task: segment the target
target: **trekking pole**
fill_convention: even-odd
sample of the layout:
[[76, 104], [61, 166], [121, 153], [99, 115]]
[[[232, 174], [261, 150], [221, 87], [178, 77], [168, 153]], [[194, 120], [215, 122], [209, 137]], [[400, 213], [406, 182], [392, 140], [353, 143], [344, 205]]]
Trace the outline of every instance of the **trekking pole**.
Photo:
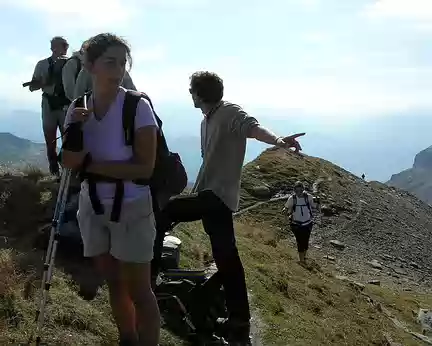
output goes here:
[[[49, 242], [44, 264], [41, 286], [41, 294], [38, 308], [36, 311], [35, 322], [37, 323], [36, 330], [36, 345], [40, 345], [41, 340], [40, 333], [44, 323], [45, 312], [45, 308], [48, 292], [50, 288], [56, 253], [60, 228], [64, 214], [67, 198], [71, 173], [70, 169], [62, 170], [60, 183], [54, 214], [53, 216]], [[30, 337], [29, 344], [30, 344], [33, 336], [33, 333]]]

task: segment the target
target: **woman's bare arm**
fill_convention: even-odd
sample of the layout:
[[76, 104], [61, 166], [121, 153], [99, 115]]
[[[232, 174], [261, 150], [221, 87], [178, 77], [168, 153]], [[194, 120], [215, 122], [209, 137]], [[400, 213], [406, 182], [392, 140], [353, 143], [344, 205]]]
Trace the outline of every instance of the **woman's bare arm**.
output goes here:
[[150, 178], [153, 172], [156, 156], [156, 150], [157, 140], [156, 133], [157, 129], [156, 126], [146, 126], [138, 129], [135, 133], [134, 145], [135, 151], [133, 159], [127, 162], [115, 162], [111, 161], [99, 162], [94, 162], [89, 165], [86, 172], [103, 175], [113, 178], [125, 180], [146, 179]]

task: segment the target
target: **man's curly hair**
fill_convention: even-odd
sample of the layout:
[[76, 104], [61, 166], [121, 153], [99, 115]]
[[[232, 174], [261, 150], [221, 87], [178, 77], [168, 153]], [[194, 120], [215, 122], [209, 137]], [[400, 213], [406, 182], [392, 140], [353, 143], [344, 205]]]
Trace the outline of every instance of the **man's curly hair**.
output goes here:
[[190, 78], [191, 82], [190, 81], [191, 92], [193, 92], [205, 103], [217, 103], [221, 101], [223, 97], [224, 88], [223, 84], [223, 80], [215, 73], [207, 71], [199, 71], [192, 74]]

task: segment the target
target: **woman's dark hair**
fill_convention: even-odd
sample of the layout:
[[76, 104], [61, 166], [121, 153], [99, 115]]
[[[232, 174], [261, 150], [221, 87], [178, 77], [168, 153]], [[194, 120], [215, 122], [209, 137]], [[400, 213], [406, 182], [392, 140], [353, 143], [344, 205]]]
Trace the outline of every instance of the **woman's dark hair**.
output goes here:
[[85, 60], [89, 63], [93, 64], [99, 57], [103, 55], [108, 48], [114, 46], [120, 46], [126, 49], [127, 54], [127, 58], [129, 65], [129, 69], [132, 65], [131, 51], [130, 47], [127, 41], [113, 34], [109, 33], [101, 33], [86, 40], [82, 48], [84, 52], [85, 56]]
[[224, 90], [223, 81], [216, 73], [205, 71], [199, 71], [192, 74], [191, 79], [190, 85], [192, 93], [193, 92], [205, 103], [217, 103], [222, 100]]

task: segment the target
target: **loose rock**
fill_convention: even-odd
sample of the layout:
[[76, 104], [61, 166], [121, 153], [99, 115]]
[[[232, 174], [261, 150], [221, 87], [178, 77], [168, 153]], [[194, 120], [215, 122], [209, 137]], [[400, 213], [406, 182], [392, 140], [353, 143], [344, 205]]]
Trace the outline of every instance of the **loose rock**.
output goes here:
[[381, 282], [380, 284], [380, 280], [371, 280], [367, 282], [369, 283], [368, 284], [380, 286]]
[[381, 265], [377, 260], [373, 260], [369, 262], [368, 262], [373, 268], [381, 270], [383, 269], [382, 263]]
[[332, 245], [336, 248], [340, 250], [341, 250], [345, 249], [346, 245], [341, 242], [337, 240], [331, 240], [330, 243]]

